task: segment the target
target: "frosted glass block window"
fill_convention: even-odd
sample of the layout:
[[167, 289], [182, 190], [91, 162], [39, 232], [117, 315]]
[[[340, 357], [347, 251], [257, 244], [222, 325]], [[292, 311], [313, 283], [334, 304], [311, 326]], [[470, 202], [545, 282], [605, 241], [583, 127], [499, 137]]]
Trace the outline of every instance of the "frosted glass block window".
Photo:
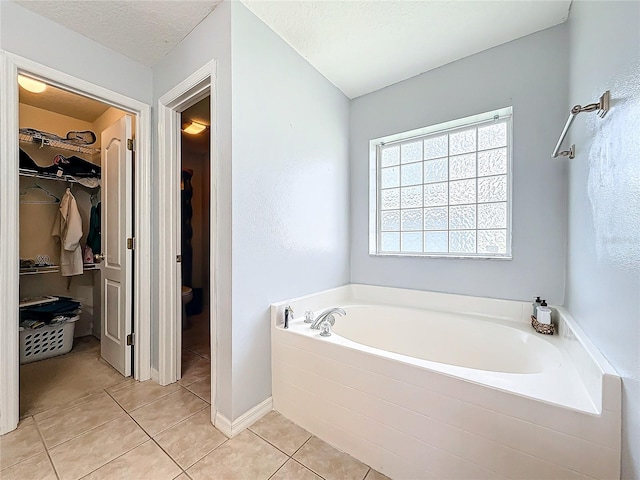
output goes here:
[[370, 231], [370, 253], [376, 255], [392, 255], [511, 258], [511, 153], [512, 107], [502, 109], [382, 138], [371, 141], [370, 218], [372, 227]]

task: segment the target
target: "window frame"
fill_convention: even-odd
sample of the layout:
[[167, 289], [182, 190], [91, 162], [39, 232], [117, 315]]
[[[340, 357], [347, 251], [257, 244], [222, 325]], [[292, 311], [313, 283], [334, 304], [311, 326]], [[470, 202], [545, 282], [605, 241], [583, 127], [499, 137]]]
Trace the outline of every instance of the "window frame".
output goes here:
[[[377, 138], [369, 141], [369, 255], [384, 257], [410, 257], [474, 259], [512, 260], [512, 209], [513, 197], [512, 193], [513, 139], [513, 106], [502, 108], [421, 128]], [[380, 151], [382, 147], [410, 142], [420, 138], [436, 137], [445, 134], [449, 134], [490, 123], [494, 121], [505, 121], [507, 130], [507, 169], [506, 173], [507, 187], [506, 210], [506, 251], [502, 254], [448, 252], [378, 252], [378, 247], [381, 243], [381, 212], [379, 208], [382, 189], [378, 187], [381, 183], [381, 170]], [[478, 229], [476, 216], [476, 228], [468, 231], [476, 231], [476, 251], [477, 249], [477, 232], [485, 229]], [[485, 178], [477, 176], [477, 156], [476, 158], [476, 176], [472, 179]], [[447, 182], [448, 189], [452, 180], [447, 176]], [[424, 188], [424, 177], [419, 185]], [[447, 198], [447, 209], [452, 206]], [[452, 232], [447, 224], [447, 233]], [[476, 209], [478, 204], [476, 191]], [[401, 226], [398, 233], [402, 234]], [[449, 246], [449, 236], [446, 244]], [[478, 150], [473, 151], [477, 154]]]

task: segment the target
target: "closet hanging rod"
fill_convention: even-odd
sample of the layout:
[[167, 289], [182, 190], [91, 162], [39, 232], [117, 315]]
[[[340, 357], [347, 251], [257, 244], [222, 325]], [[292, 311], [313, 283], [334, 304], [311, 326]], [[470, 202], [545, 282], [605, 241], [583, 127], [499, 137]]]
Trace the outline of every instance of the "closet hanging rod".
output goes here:
[[571, 145], [569, 150], [560, 151], [561, 145], [574, 119], [579, 113], [597, 111], [597, 113], [600, 118], [604, 118], [609, 109], [610, 99], [610, 91], [608, 90], [603, 93], [598, 102], [589, 104], [584, 106], [576, 105], [571, 109], [569, 116], [554, 150], [552, 154], [552, 158], [556, 158], [559, 156], [566, 156], [572, 160], [575, 156], [575, 145]]
[[80, 183], [76, 179], [69, 175], [64, 175], [58, 176], [54, 174], [46, 173], [42, 173], [26, 169], [19, 168], [19, 175], [23, 177], [31, 177], [48, 180], [52, 180], [68, 182], [73, 182]]

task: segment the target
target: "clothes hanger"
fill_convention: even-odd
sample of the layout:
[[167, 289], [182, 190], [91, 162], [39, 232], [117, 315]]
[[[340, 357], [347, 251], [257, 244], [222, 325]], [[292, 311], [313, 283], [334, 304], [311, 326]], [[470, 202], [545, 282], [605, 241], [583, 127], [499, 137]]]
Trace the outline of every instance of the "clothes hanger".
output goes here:
[[24, 191], [20, 192], [20, 196], [25, 196], [28, 194], [28, 190], [34, 189], [43, 191], [47, 196], [52, 199], [47, 201], [43, 200], [37, 201], [21, 200], [20, 203], [25, 204], [58, 204], [62, 200], [45, 188], [41, 186], [34, 179], [33, 185], [26, 188]]

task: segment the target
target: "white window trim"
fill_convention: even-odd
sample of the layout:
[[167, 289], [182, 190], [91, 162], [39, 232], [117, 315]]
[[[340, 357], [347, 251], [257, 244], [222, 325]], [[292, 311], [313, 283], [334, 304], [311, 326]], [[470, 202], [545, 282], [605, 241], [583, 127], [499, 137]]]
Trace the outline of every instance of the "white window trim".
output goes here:
[[[513, 134], [513, 107], [510, 106], [474, 115], [408, 131], [380, 137], [370, 140], [369, 145], [369, 255], [379, 257], [405, 257], [428, 258], [512, 260], [512, 208], [513, 198], [512, 194]], [[507, 172], [507, 215], [506, 224], [507, 246], [506, 253], [494, 255], [484, 254], [439, 253], [397, 252], [378, 252], [378, 244], [380, 231], [378, 227], [379, 217], [378, 204], [379, 198], [378, 184], [379, 180], [378, 155], [378, 147], [391, 143], [398, 143], [434, 133], [448, 133], [494, 119], [501, 120], [507, 118], [512, 120], [507, 123], [508, 149]]]

